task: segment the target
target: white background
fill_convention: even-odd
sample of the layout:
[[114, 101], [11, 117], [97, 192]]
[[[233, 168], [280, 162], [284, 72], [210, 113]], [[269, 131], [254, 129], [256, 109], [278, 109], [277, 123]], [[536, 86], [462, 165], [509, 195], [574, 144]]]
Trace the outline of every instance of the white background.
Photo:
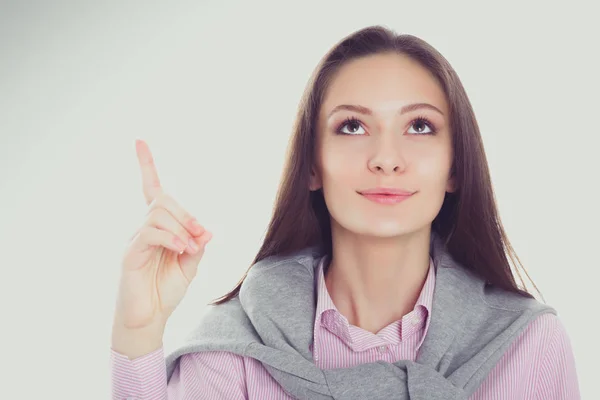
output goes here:
[[599, 78], [597, 7], [594, 2], [553, 5], [539, 1], [479, 5], [456, 2], [243, 2], [199, 1], [159, 3], [56, 1], [37, 2], [17, 1], [0, 4], [0, 217], [2, 333], [2, 398], [105, 399], [109, 397], [108, 360], [111, 324], [121, 257], [128, 239], [143, 220], [145, 209], [134, 146], [136, 136], [146, 140], [153, 151], [164, 187], [215, 234], [191, 289], [170, 320], [165, 337], [166, 351], [172, 349], [198, 321], [207, 303], [232, 288], [256, 255], [269, 219], [296, 108], [306, 81], [322, 55], [342, 37], [367, 25], [378, 24], [421, 37], [439, 50], [456, 69], [472, 102], [481, 128], [503, 222], [521, 260], [548, 303], [556, 308], [572, 339], [583, 398], [597, 398], [597, 337], [599, 245]]

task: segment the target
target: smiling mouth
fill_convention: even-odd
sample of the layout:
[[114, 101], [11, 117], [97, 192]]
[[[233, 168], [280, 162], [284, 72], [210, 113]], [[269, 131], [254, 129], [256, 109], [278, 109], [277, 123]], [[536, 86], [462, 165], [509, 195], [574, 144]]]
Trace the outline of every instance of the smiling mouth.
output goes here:
[[361, 195], [367, 199], [376, 203], [383, 204], [396, 204], [400, 203], [409, 198], [414, 194], [395, 194], [373, 193], [361, 193]]

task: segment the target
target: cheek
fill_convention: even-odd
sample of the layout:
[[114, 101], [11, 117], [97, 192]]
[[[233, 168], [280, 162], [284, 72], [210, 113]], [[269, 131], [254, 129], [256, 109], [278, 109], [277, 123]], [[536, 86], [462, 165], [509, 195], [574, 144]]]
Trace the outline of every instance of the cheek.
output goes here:
[[451, 156], [444, 151], [439, 151], [435, 152], [429, 152], [426, 154], [421, 154], [420, 157], [413, 159], [411, 163], [415, 174], [419, 176], [419, 180], [423, 183], [427, 182], [434, 186], [445, 185], [449, 176], [451, 164]]
[[334, 184], [340, 182], [347, 182], [357, 178], [360, 172], [360, 165], [354, 152], [338, 150], [339, 151], [330, 151], [324, 150], [321, 158], [322, 164], [321, 162], [324, 183]]

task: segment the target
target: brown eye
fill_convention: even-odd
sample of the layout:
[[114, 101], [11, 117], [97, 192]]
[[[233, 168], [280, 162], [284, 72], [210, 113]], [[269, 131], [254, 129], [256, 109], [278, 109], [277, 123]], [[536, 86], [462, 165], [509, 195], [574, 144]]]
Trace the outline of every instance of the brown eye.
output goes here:
[[[432, 135], [436, 133], [435, 127], [433, 125], [430, 121], [423, 117], [419, 117], [411, 122], [411, 128], [415, 128], [416, 132], [408, 132], [418, 135]], [[427, 128], [430, 131], [426, 131]]]
[[[345, 122], [344, 122], [337, 128], [336, 133], [346, 135], [355, 135], [360, 134], [362, 133], [358, 132], [362, 127], [360, 121], [353, 117], [348, 117], [350, 118], [347, 118]], [[348, 127], [348, 131], [344, 131], [343, 129], [345, 128]]]

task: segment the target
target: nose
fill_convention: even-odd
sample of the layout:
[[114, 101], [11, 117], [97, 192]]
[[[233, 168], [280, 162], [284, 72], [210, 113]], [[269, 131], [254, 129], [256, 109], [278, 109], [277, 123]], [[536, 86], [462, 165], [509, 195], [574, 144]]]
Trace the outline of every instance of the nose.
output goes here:
[[370, 159], [368, 164], [369, 170], [374, 173], [384, 174], [399, 173], [405, 170], [406, 166], [405, 160], [401, 154], [399, 146], [393, 139], [387, 139], [380, 137], [376, 146], [375, 153]]

